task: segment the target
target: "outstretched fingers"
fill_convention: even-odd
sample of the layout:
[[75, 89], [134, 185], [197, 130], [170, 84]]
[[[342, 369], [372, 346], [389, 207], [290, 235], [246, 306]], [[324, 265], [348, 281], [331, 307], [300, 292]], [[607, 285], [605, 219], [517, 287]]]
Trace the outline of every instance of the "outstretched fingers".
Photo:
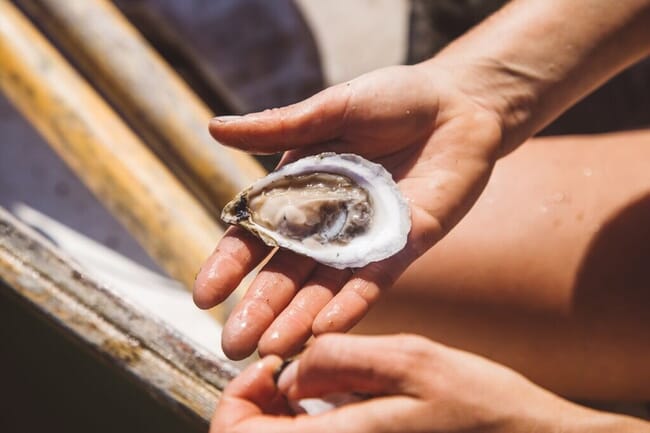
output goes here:
[[323, 265], [319, 265], [303, 288], [298, 291], [290, 303], [265, 332], [260, 340], [259, 347], [260, 354], [274, 354], [286, 357], [294, 355], [300, 351], [312, 334], [312, 325], [315, 318], [321, 310], [333, 297], [347, 281], [352, 273], [349, 269], [338, 270]]
[[245, 276], [255, 268], [269, 253], [271, 249], [246, 231], [237, 227], [232, 227], [227, 230], [214, 251], [201, 268], [196, 278], [193, 291], [194, 301], [198, 307], [206, 309], [213, 307], [225, 300], [239, 284]]
[[413, 224], [404, 249], [390, 258], [377, 262], [372, 263], [356, 271], [335, 297], [321, 310], [314, 320], [312, 329], [314, 336], [329, 332], [343, 332], [349, 330], [363, 318], [372, 304], [376, 302], [382, 292], [390, 288], [409, 265], [435, 243], [442, 235], [442, 228], [430, 215], [420, 208], [412, 208], [412, 218]]
[[358, 392], [377, 395], [406, 394], [412, 395], [417, 388], [418, 380], [411, 368], [416, 360], [430, 357], [430, 343], [422, 337], [403, 335], [374, 337], [337, 334], [330, 334], [316, 338], [299, 359], [291, 363], [280, 375], [278, 385], [282, 393], [291, 399], [317, 397], [340, 392]]
[[255, 278], [246, 294], [231, 313], [224, 327], [222, 335], [222, 347], [226, 355], [232, 359], [241, 359], [251, 354], [255, 349], [262, 334], [288, 304], [309, 277], [316, 265], [312, 259], [284, 250], [278, 250]]
[[388, 288], [394, 283], [401, 272], [393, 265], [396, 259], [388, 259], [383, 261], [370, 264], [355, 273], [352, 277], [343, 287], [338, 294], [326, 304], [313, 321], [312, 332], [317, 335], [329, 332], [343, 332], [352, 328], [366, 313], [370, 307], [379, 297], [382, 291]]
[[228, 116], [215, 118], [210, 122], [209, 129], [214, 138], [223, 144], [254, 153], [274, 153], [334, 139], [340, 136], [344, 128], [345, 118], [350, 91], [347, 85], [338, 85], [329, 88], [301, 102], [289, 106], [241, 116]]

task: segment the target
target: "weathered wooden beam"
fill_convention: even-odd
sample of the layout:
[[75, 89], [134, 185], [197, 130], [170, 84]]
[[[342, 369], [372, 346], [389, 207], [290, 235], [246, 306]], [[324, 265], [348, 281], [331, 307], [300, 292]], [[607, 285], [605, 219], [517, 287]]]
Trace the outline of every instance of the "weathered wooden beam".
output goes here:
[[254, 180], [264, 175], [264, 169], [251, 157], [241, 152], [219, 146], [208, 134], [207, 125], [212, 113], [144, 39], [109, 0], [16, 0], [80, 66], [92, 80], [125, 115], [130, 124], [164, 160], [213, 214], [218, 214], [222, 206]]
[[85, 274], [83, 269], [28, 228], [17, 221], [0, 207], [0, 279], [7, 283], [15, 295], [35, 313], [45, 318], [52, 325], [108, 363], [108, 367], [126, 374], [161, 403], [185, 416], [197, 418], [207, 423], [224, 386], [237, 372], [237, 368], [227, 361], [219, 359], [198, 347], [162, 322], [124, 301], [109, 289]]
[[21, 13], [7, 0], [0, 0], [0, 88], [41, 133], [48, 142], [135, 237], [153, 258], [173, 277], [191, 287], [195, 274], [222, 234], [221, 228], [183, 187], [173, 175], [151, 152], [99, 96], [68, 64]]

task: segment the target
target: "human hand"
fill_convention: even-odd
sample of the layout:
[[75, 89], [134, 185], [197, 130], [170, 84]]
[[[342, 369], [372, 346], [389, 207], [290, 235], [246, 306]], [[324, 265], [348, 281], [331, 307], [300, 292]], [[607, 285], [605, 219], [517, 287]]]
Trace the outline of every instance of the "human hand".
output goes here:
[[[328, 89], [303, 102], [287, 107], [235, 118], [215, 119], [210, 126], [211, 133], [222, 143], [255, 153], [269, 153], [287, 150], [283, 162], [323, 151], [352, 152], [381, 163], [390, 171], [411, 207], [412, 229], [405, 248], [395, 256], [357, 270], [334, 270], [288, 251], [279, 250], [259, 273], [225, 325], [222, 338], [223, 351], [231, 358], [240, 359], [252, 353], [258, 344], [261, 354], [273, 353], [286, 356], [298, 351], [309, 337], [331, 331], [346, 331], [360, 319], [382, 291], [390, 287], [407, 266], [429, 248], [453, 226], [471, 206], [487, 180], [501, 140], [498, 118], [467, 95], [458, 91], [451, 73], [427, 65], [391, 67], [364, 75], [352, 81]], [[194, 299], [200, 307], [209, 308], [223, 301], [250, 271], [266, 257], [271, 249], [241, 229], [231, 227], [198, 275], [194, 290]]]
[[[650, 430], [646, 423], [628, 418], [604, 414], [575, 405], [541, 389], [513, 371], [478, 356], [443, 346], [420, 337], [401, 335], [396, 336], [366, 337], [332, 334], [316, 338], [299, 360], [293, 362], [281, 375], [276, 386], [273, 377], [282, 360], [274, 356], [265, 358], [247, 369], [225, 389], [211, 425], [211, 432], [340, 432], [476, 432], [507, 433], [526, 432], [641, 432]], [[341, 392], [359, 392], [372, 397], [363, 401], [347, 405], [319, 415], [292, 415], [284, 396], [292, 400], [324, 396]]]

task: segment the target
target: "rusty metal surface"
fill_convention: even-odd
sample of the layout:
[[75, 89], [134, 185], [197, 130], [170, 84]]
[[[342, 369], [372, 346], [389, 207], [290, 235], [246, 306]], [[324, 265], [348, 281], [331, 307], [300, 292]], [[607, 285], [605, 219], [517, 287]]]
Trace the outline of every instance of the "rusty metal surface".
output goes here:
[[221, 360], [195, 346], [163, 323], [147, 315], [134, 306], [126, 303], [101, 284], [84, 275], [83, 269], [0, 208], [0, 278], [13, 288], [15, 294], [29, 303], [32, 309], [46, 316], [51, 322], [131, 376], [158, 399], [183, 414], [209, 420], [222, 388], [237, 372], [237, 368], [225, 360]]
[[19, 4], [55, 39], [122, 112], [137, 131], [156, 151], [202, 202], [215, 216], [224, 204], [256, 179], [264, 175], [264, 170], [252, 157], [239, 151], [219, 146], [208, 134], [207, 125], [212, 113], [152, 48], [109, 0], [17, 0]]
[[84, 182], [101, 200], [159, 264], [172, 276], [191, 288], [196, 271], [213, 248], [222, 232], [219, 226], [168, 170], [123, 122], [88, 84], [82, 79], [9, 1], [0, 0], [0, 88]]

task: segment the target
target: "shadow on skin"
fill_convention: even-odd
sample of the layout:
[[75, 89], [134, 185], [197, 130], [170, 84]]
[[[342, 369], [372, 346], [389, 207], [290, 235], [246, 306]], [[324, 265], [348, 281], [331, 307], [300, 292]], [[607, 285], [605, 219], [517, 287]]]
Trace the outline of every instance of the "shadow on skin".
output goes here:
[[377, 334], [396, 332], [415, 332], [449, 345], [480, 354], [511, 367], [548, 389], [569, 397], [596, 400], [647, 400], [650, 396], [650, 347], [647, 335], [650, 324], [650, 193], [637, 200], [634, 200], [607, 220], [590, 242], [578, 267], [574, 284], [569, 290], [570, 304], [552, 311], [539, 309], [533, 294], [529, 303], [502, 303], [498, 292], [511, 289], [498, 287], [472, 288], [480, 294], [484, 289], [485, 297], [480, 299], [472, 295], [454, 294], [436, 287], [428, 294], [404, 294], [402, 288], [388, 293], [354, 332]]
[[630, 321], [629, 325], [647, 323], [647, 318], [650, 313], [650, 193], [632, 203], [612, 218], [600, 229], [598, 234], [591, 242], [577, 274], [573, 299], [573, 311], [579, 315], [593, 315], [614, 316]]

